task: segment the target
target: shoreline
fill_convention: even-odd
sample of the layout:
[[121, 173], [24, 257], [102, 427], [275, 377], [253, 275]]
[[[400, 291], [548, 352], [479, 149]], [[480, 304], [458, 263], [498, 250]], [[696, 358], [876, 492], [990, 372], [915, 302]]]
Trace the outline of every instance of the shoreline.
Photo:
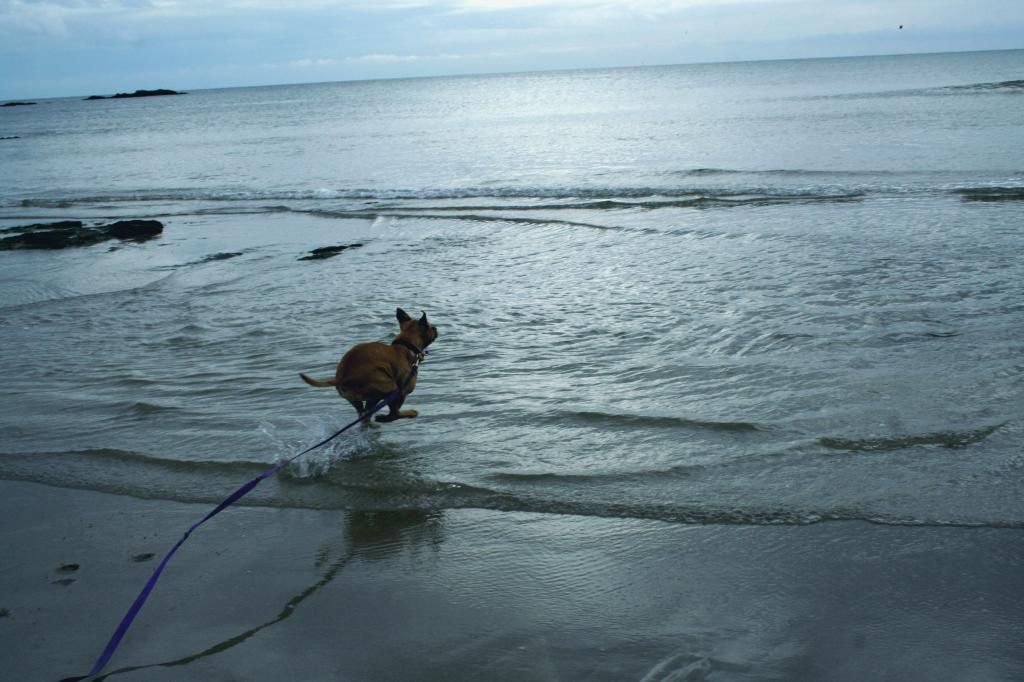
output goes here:
[[[716, 679], [1016, 679], [1024, 670], [1018, 635], [1023, 627], [1021, 563], [1024, 533], [1018, 530], [879, 527], [862, 522], [832, 522], [806, 526], [685, 526], [656, 522], [472, 510], [355, 513], [237, 506], [203, 527], [177, 553], [102, 677], [123, 680], [236, 679], [471, 680], [666, 680], [677, 674]], [[0, 576], [0, 659], [11, 679], [57, 679], [86, 672], [162, 556], [210, 505], [149, 500], [0, 480], [6, 561]]]

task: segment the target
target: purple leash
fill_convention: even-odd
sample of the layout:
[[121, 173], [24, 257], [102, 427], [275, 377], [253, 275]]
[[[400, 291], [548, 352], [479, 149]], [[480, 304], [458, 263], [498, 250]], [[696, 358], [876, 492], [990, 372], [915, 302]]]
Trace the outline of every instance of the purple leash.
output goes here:
[[163, 558], [123, 618], [90, 671], [86, 675], [63, 678], [59, 682], [76, 682], [98, 675], [109, 661], [117, 649], [127, 631], [142, 608], [171, 558], [197, 528], [242, 498], [264, 480], [274, 475], [284, 467], [300, 457], [326, 444], [357, 424], [371, 416], [393, 401], [416, 375], [418, 367], [413, 363], [411, 372], [402, 386], [397, 389], [366, 412], [325, 439], [268, 469], [246, 483], [222, 501], [202, 519], [191, 526]]

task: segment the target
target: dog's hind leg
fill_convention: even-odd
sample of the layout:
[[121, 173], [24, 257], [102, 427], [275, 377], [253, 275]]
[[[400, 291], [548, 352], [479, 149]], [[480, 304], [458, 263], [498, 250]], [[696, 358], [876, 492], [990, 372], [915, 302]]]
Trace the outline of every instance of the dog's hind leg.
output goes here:
[[370, 400], [365, 401], [365, 402], [357, 400], [349, 400], [350, 404], [354, 407], [358, 414], [362, 417], [361, 421], [364, 427], [371, 423], [370, 415], [368, 413], [376, 404], [374, 401]]
[[[342, 390], [340, 386], [336, 387], [338, 394], [353, 406], [353, 408], [357, 411], [358, 415], [363, 416], [366, 411], [372, 408], [375, 404], [373, 401], [369, 400], [364, 401], [360, 399], [346, 395]], [[369, 418], [365, 416], [362, 420], [364, 425], [369, 422]]]

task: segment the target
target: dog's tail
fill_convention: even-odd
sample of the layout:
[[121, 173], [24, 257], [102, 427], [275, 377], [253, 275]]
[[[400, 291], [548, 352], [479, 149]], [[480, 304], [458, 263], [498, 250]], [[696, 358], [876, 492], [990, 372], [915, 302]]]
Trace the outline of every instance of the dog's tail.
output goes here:
[[332, 387], [336, 386], [336, 379], [334, 378], [323, 380], [315, 380], [303, 373], [300, 373], [300, 377], [308, 384], [315, 387]]

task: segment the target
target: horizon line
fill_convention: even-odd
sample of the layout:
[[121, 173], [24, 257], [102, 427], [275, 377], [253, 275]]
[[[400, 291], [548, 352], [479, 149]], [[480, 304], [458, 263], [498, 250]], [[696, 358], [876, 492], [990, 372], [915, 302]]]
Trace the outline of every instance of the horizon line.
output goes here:
[[[561, 68], [516, 69], [465, 73], [442, 73], [426, 75], [392, 76], [383, 76], [364, 78], [346, 78], [331, 80], [300, 81], [190, 88], [185, 85], [180, 88], [167, 88], [183, 93], [202, 91], [336, 84], [458, 78], [471, 78], [552, 73], [567, 73], [588, 71], [723, 65], [835, 60], [850, 59], [928, 56], [1023, 51], [1024, 47], [1007, 48], [887, 53], [873, 53], [804, 57], [776, 57], [761, 59], [742, 59], [622, 65]], [[81, 93], [72, 95], [8, 98], [0, 98], [0, 105], [15, 101], [36, 100], [46, 101], [68, 99], [85, 98], [105, 93]], [[140, 88], [119, 90], [119, 92], [165, 88], [166, 84], [151, 84]]]

